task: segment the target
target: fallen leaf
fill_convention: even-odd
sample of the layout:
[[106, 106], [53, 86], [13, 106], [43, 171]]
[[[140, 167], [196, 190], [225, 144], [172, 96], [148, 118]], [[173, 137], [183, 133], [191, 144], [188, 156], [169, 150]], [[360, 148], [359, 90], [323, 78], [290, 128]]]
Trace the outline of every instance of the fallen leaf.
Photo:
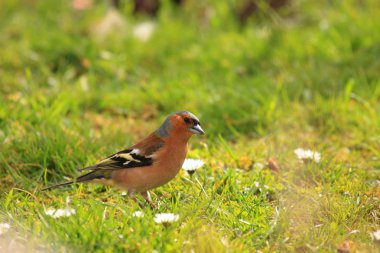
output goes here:
[[272, 157], [268, 159], [268, 166], [271, 171], [278, 173], [280, 171], [280, 167], [276, 159]]
[[92, 0], [73, 0], [72, 3], [72, 8], [76, 10], [85, 10], [90, 8], [91, 6], [92, 8]]
[[240, 169], [246, 170], [250, 170], [251, 169], [254, 162], [253, 161], [250, 157], [246, 156], [241, 156], [240, 158], [239, 156], [239, 161], [238, 161]]
[[81, 66], [86, 69], [88, 69], [89, 68], [91, 64], [89, 60], [86, 58], [82, 58], [81, 61]]
[[340, 253], [350, 253], [355, 252], [354, 247], [354, 242], [349, 240], [344, 240], [346, 241], [343, 241], [337, 249], [337, 252]]

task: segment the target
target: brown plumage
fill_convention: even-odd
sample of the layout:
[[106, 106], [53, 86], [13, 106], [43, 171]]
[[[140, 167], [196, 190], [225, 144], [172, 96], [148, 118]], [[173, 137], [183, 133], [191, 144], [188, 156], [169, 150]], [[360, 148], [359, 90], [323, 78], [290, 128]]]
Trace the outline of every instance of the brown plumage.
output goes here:
[[147, 191], [160, 186], [168, 182], [176, 176], [184, 161], [187, 153], [188, 141], [193, 134], [204, 134], [197, 117], [188, 111], [178, 111], [168, 116], [164, 123], [154, 132], [136, 144], [127, 149], [121, 151], [112, 155], [92, 166], [81, 169], [91, 171], [86, 174], [79, 176], [76, 180], [60, 184], [45, 188], [44, 190], [56, 188], [60, 186], [81, 182], [93, 182], [111, 186], [116, 186], [128, 190], [130, 196], [134, 196], [135, 193], [141, 193], [153, 207], [154, 205], [148, 197]]

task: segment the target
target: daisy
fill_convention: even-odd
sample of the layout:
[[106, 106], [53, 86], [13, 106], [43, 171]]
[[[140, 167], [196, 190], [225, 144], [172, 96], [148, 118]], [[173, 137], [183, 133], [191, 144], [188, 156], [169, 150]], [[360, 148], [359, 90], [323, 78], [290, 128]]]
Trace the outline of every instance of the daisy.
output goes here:
[[134, 27], [133, 32], [134, 37], [138, 39], [143, 42], [148, 41], [149, 39], [152, 35], [156, 28], [156, 24], [152, 22], [144, 22], [139, 24]]
[[302, 149], [303, 148], [298, 148], [294, 150], [294, 152], [298, 158], [300, 160], [304, 162], [311, 161], [315, 161], [313, 162], [319, 163], [321, 158], [321, 154], [315, 151]]
[[202, 160], [198, 159], [185, 159], [184, 164], [183, 162], [182, 168], [190, 175], [192, 175], [194, 172], [205, 164]]
[[176, 221], [179, 219], [179, 215], [171, 213], [160, 213], [155, 215], [154, 220], [156, 223], [161, 224], [167, 225]]
[[10, 229], [10, 225], [7, 223], [0, 223], [0, 235], [4, 234]]
[[372, 233], [371, 234], [372, 239], [375, 241], [380, 241], [380, 230], [378, 230]]
[[141, 211], [135, 211], [132, 215], [133, 217], [142, 218], [144, 217], [144, 213]]
[[68, 207], [64, 209], [59, 209], [49, 208], [49, 209], [45, 211], [45, 214], [52, 217], [56, 219], [62, 217], [68, 217], [75, 214], [77, 212], [73, 209]]

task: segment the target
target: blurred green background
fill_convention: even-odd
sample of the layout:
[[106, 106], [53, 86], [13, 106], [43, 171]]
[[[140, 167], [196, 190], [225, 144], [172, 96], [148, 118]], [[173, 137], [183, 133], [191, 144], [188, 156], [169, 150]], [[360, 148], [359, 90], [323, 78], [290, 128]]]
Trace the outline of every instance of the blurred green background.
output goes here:
[[[133, 1], [123, 1], [118, 14], [109, 12], [109, 4], [105, 1], [94, 1], [92, 6], [84, 10], [73, 10], [71, 1], [3, 1], [1, 14], [1, 72], [2, 118], [28, 120], [34, 125], [44, 124], [53, 113], [74, 118], [88, 111], [97, 113], [108, 112], [122, 115], [141, 114], [148, 108], [161, 117], [180, 108], [186, 108], [202, 116], [210, 134], [230, 134], [235, 131], [244, 134], [262, 134], [289, 111], [282, 109], [294, 101], [311, 104], [319, 100], [330, 100], [353, 92], [364, 99], [376, 99], [379, 95], [379, 56], [380, 52], [377, 1], [290, 1], [289, 5], [277, 11], [268, 8], [250, 18], [244, 26], [238, 22], [237, 13], [244, 1], [187, 1], [181, 6], [174, 6], [168, 1], [162, 1], [160, 9], [155, 19], [140, 15], [133, 15]], [[154, 30], [150, 38], [144, 42], [133, 36], [138, 24], [148, 20], [153, 23]], [[25, 104], [15, 103], [12, 115], [6, 114], [12, 95], [17, 93], [21, 98], [13, 96], [16, 103], [24, 99]]]
[[[320, 191], [313, 188], [325, 189], [339, 200], [353, 173], [352, 191], [361, 194], [370, 190], [374, 195], [379, 194], [379, 187], [372, 184], [379, 177], [380, 155], [380, 0], [315, 1], [296, 0], [268, 2], [285, 2], [281, 8], [273, 8], [258, 0], [258, 8], [246, 19], [246, 14], [253, 8], [250, 0], [202, 1], [187, 0], [178, 5], [168, 0], [162, 1], [155, 16], [135, 12], [134, 1], [122, 1], [117, 9], [111, 7], [111, 3], [106, 1], [79, 1], [5, 0], [0, 3], [0, 182], [3, 198], [11, 202], [10, 189], [19, 188], [35, 193], [41, 186], [64, 180], [64, 176], [73, 177], [78, 169], [129, 145], [155, 129], [169, 113], [186, 108], [199, 117], [207, 135], [201, 140], [192, 140], [192, 155], [208, 161], [210, 173], [237, 168], [251, 170], [257, 161], [265, 163], [269, 157], [275, 157], [281, 165], [281, 178], [270, 178], [268, 184], [280, 193], [299, 174], [307, 182], [312, 178], [313, 194]], [[326, 162], [316, 169], [308, 167], [307, 172], [297, 173], [292, 151], [299, 146], [318, 148]], [[358, 211], [356, 215], [366, 220], [358, 222], [364, 226], [356, 240], [367, 245], [370, 241], [368, 234], [380, 224], [369, 216], [378, 203], [378, 198], [369, 201], [365, 214]], [[252, 241], [232, 244], [232, 251], [252, 248], [269, 250], [299, 250], [295, 245], [279, 247], [275, 236], [266, 245]], [[332, 241], [318, 249], [333, 250], [343, 237], [342, 231], [331, 225]], [[224, 183], [236, 180], [234, 172], [225, 176]], [[240, 186], [232, 187], [231, 195], [242, 191]], [[4, 216], [14, 212], [2, 206]], [[308, 240], [300, 234], [299, 246]], [[271, 200], [263, 200], [266, 207], [271, 206]], [[286, 231], [287, 222], [280, 223], [280, 227]], [[233, 242], [239, 235], [227, 236]], [[257, 234], [265, 235], [267, 231], [257, 230]], [[343, 223], [349, 218], [343, 218], [335, 224]]]
[[[75, 143], [66, 133], [70, 130], [88, 138], [92, 127], [99, 129], [105, 146], [130, 142], [134, 134], [127, 131], [131, 128], [144, 128], [146, 124], [119, 121], [124, 118], [153, 122], [152, 127], [173, 111], [187, 109], [199, 116], [210, 138], [220, 135], [229, 141], [240, 136], [259, 137], [274, 133], [289, 121], [302, 119], [306, 125], [326, 133], [342, 132], [351, 128], [370, 129], [380, 128], [378, 119], [380, 90], [379, 79], [380, 37], [378, 1], [290, 1], [281, 9], [272, 9], [263, 4], [243, 25], [238, 16], [250, 1], [186, 1], [179, 6], [167, 1], [162, 1], [156, 17], [134, 13], [134, 1], [122, 1], [118, 11], [112, 11], [110, 1], [77, 1], [92, 4], [83, 9], [73, 8], [75, 1], [3, 1], [0, 13], [0, 104], [0, 118], [3, 164], [14, 158], [16, 163], [27, 152], [35, 153], [30, 146], [40, 149], [46, 139], [62, 138]], [[40, 163], [41, 158], [28, 157], [24, 162]], [[52, 149], [65, 149], [54, 142]], [[301, 132], [304, 125], [300, 123], [297, 127]]]

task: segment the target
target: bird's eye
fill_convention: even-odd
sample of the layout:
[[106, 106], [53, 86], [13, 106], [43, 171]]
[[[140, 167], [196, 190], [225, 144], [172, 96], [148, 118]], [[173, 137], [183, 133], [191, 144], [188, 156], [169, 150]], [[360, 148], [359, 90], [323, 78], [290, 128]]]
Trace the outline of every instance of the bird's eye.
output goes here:
[[184, 122], [187, 124], [190, 124], [190, 119], [188, 118], [184, 118]]

